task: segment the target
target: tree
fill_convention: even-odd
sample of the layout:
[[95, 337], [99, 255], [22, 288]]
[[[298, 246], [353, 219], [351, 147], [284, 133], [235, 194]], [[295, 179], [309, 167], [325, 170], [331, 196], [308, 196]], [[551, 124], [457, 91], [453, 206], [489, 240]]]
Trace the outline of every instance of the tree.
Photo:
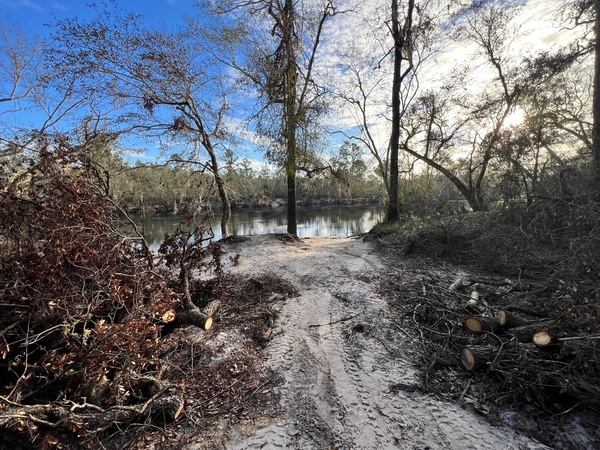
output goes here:
[[[342, 132], [346, 137], [360, 141], [370, 152], [374, 158], [386, 189], [388, 201], [387, 220], [397, 220], [399, 213], [399, 182], [401, 159], [406, 156], [400, 147], [403, 130], [401, 125], [418, 93], [420, 72], [429, 58], [436, 53], [442, 43], [440, 27], [447, 13], [447, 6], [435, 1], [417, 3], [411, 0], [405, 1], [392, 0], [391, 4], [387, 2], [373, 2], [362, 4], [356, 12], [362, 27], [357, 27], [359, 36], [339, 47], [338, 57], [341, 62], [331, 87], [354, 118], [358, 131]], [[379, 140], [381, 135], [390, 136], [384, 143]]]
[[331, 171], [334, 176], [334, 181], [345, 188], [347, 196], [351, 199], [356, 187], [360, 188], [366, 176], [368, 168], [363, 158], [363, 151], [361, 147], [355, 143], [346, 140], [341, 146], [337, 154], [333, 155], [331, 163], [332, 165]]
[[382, 70], [378, 72], [380, 76], [372, 76], [376, 72], [367, 64], [361, 64], [359, 57], [365, 54], [363, 49], [351, 49], [357, 51], [352, 51], [343, 55], [344, 60], [343, 67], [346, 73], [345, 81], [337, 83], [332, 87], [334, 94], [342, 100], [340, 107], [349, 111], [358, 129], [357, 133], [350, 134], [343, 130], [337, 130], [349, 140], [355, 140], [362, 144], [369, 152], [374, 159], [377, 168], [376, 172], [380, 175], [385, 189], [386, 195], [389, 196], [389, 157], [390, 149], [389, 140], [379, 138], [385, 133], [377, 133], [376, 130], [384, 127], [387, 123], [385, 117], [380, 113], [382, 104], [386, 102], [378, 96], [380, 90], [379, 87], [384, 81], [387, 76]]
[[[393, 41], [393, 69], [392, 100], [392, 109], [390, 145], [389, 193], [386, 220], [392, 222], [397, 221], [399, 217], [399, 165], [398, 154], [400, 145], [400, 124], [402, 112], [400, 94], [403, 82], [410, 75], [414, 68], [412, 61], [413, 37], [413, 16], [415, 8], [414, 0], [408, 0], [401, 25], [400, 21], [398, 0], [392, 0], [391, 7], [391, 33]], [[402, 67], [404, 62], [407, 67]]]
[[[298, 170], [314, 162], [314, 153], [311, 149], [318, 139], [313, 131], [324, 108], [323, 91], [315, 82], [317, 55], [326, 21], [337, 13], [332, 0], [326, 0], [313, 9], [307, 4], [291, 0], [278, 0], [234, 1], [225, 4], [219, 3], [213, 9], [237, 21], [235, 26], [222, 28], [219, 34], [229, 40], [234, 34], [236, 43], [230, 55], [226, 58], [221, 51], [215, 51], [242, 75], [245, 81], [256, 91], [259, 102], [258, 111], [253, 118], [258, 133], [268, 139], [266, 157], [284, 168], [287, 180], [287, 232], [293, 235], [297, 235], [296, 198], [296, 181]], [[223, 44], [219, 50], [227, 45], [213, 33], [213, 39]], [[239, 52], [244, 55], [245, 61], [240, 61]]]
[[590, 70], [590, 62], [583, 59], [565, 59], [565, 54], [549, 55], [545, 53], [528, 61], [527, 73], [524, 78], [523, 89], [520, 99], [520, 105], [526, 112], [528, 126], [534, 125], [538, 128], [543, 130], [543, 146], [551, 157], [559, 163], [563, 164], [554, 147], [559, 144], [566, 145], [570, 148], [577, 150], [579, 154], [591, 153], [592, 145], [592, 131], [593, 123], [591, 107], [593, 94], [593, 70]]
[[[593, 91], [592, 114], [593, 119], [592, 134], [592, 159], [593, 169], [596, 175], [596, 179], [600, 181], [600, 0], [577, 0], [570, 4], [570, 14], [575, 26], [580, 26], [585, 28], [584, 32], [586, 37], [590, 34], [593, 36], [588, 40], [592, 43], [588, 46], [588, 51], [594, 55], [594, 74]], [[579, 54], [583, 54], [587, 53], [577, 49]]]
[[[61, 78], [67, 78], [75, 74], [78, 94], [85, 97], [93, 110], [101, 111], [120, 132], [161, 141], [165, 148], [176, 148], [210, 170], [213, 176], [221, 202], [223, 216], [221, 227], [223, 237], [227, 237], [231, 210], [227, 192], [220, 170], [217, 145], [226, 136], [223, 121], [228, 106], [222, 80], [210, 61], [205, 60], [207, 53], [185, 34], [143, 27], [143, 16], [126, 14], [116, 8], [87, 23], [71, 18], [58, 23], [58, 31], [55, 37], [56, 45], [51, 54], [50, 60], [54, 65], [66, 69], [56, 74]], [[207, 153], [209, 159], [205, 164], [198, 161], [200, 148]]]
[[564, 20], [573, 28], [579, 28], [583, 30], [582, 34], [578, 36], [576, 41], [568, 45], [552, 56], [544, 58], [537, 62], [547, 71], [558, 72], [567, 67], [576, 59], [585, 58], [592, 53], [594, 58], [592, 102], [591, 109], [592, 120], [591, 141], [592, 170], [595, 178], [595, 184], [599, 184], [600, 176], [600, 0], [575, 0], [571, 2], [565, 2], [563, 9]]
[[[439, 84], [436, 90], [432, 90], [415, 97], [400, 123], [402, 131], [399, 145], [401, 149], [444, 175], [453, 183], [475, 211], [485, 210], [487, 206], [484, 195], [484, 182], [490, 163], [497, 155], [505, 120], [516, 106], [521, 91], [514, 68], [509, 63], [509, 53], [512, 34], [509, 26], [517, 10], [511, 5], [505, 6], [492, 2], [481, 2], [459, 11], [454, 17], [460, 17], [458, 37], [475, 45], [482, 61], [488, 65], [489, 82], [482, 92], [468, 92], [464, 85], [469, 85], [464, 70], [457, 70], [447, 77], [447, 81]], [[450, 151], [463, 155], [459, 160], [451, 158]]]
[[[307, 129], [316, 118], [320, 108], [318, 88], [313, 81], [313, 71], [323, 28], [326, 20], [336, 12], [331, 0], [327, 0], [320, 13], [314, 36], [310, 37], [311, 43], [303, 48], [298, 33], [302, 16], [297, 13], [295, 0], [284, 0], [282, 4], [280, 1], [271, 1], [267, 10], [274, 24], [271, 32], [276, 38], [277, 47], [271, 57], [265, 75], [265, 86], [267, 90], [268, 105], [281, 111], [279, 139], [275, 139], [284, 146], [284, 164], [287, 181], [287, 233], [297, 235], [296, 200], [296, 177], [299, 161], [299, 154], [303, 146], [306, 151], [309, 144]], [[308, 50], [308, 58], [303, 57]]]
[[31, 39], [27, 37], [24, 30], [19, 27], [0, 22], [0, 103], [16, 103], [30, 97], [33, 92], [40, 85], [39, 74], [41, 61], [40, 57], [44, 47], [38, 39]]
[[[2, 127], [0, 134], [0, 157], [13, 157], [23, 152], [38, 136], [53, 127], [71, 111], [79, 106], [79, 102], [70, 100], [72, 84], [67, 82], [61, 94], [54, 92], [49, 84], [48, 71], [44, 64], [44, 56], [48, 46], [37, 37], [29, 36], [21, 26], [0, 21], [0, 123]], [[35, 116], [37, 120], [33, 120], [30, 116]]]
[[594, 34], [595, 38], [594, 47], [594, 56], [595, 60], [594, 71], [594, 83], [593, 106], [593, 120], [592, 143], [593, 141], [592, 151], [594, 166], [597, 180], [600, 180], [600, 0], [594, 0]]

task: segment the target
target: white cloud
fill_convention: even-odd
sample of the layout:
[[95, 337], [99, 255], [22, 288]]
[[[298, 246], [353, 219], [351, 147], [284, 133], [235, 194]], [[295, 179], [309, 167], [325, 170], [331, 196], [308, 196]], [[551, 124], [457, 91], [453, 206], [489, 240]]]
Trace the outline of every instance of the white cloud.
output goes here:
[[270, 145], [277, 145], [266, 137], [252, 130], [248, 129], [246, 123], [239, 119], [231, 116], [228, 116], [225, 120], [225, 125], [228, 131], [235, 136], [235, 140], [238, 140], [241, 144], [243, 149], [252, 153], [256, 153], [258, 149]]
[[[318, 59], [318, 71], [323, 83], [335, 90], [359, 99], [359, 88], [357, 79], [349, 69], [350, 65], [360, 74], [363, 91], [368, 92], [371, 101], [368, 108], [368, 120], [379, 144], [383, 146], [389, 137], [389, 123], [384, 118], [390, 102], [392, 77], [390, 59], [384, 60], [385, 53], [392, 47], [386, 24], [390, 8], [388, 0], [367, 0], [358, 5], [353, 12], [337, 15], [327, 20]], [[519, 32], [502, 59], [509, 58], [516, 62], [524, 56], [544, 50], [552, 50], [573, 40], [577, 31], [567, 31], [558, 24], [560, 2], [549, 2], [545, 0], [531, 0], [525, 3], [515, 18], [515, 25], [519, 26]], [[473, 43], [451, 41], [449, 37], [438, 53], [424, 64], [419, 77], [420, 91], [435, 87], [448, 78], [451, 71], [461, 65], [467, 65], [471, 73], [469, 84], [463, 87], [470, 93], [490, 89], [489, 83], [496, 76]], [[329, 120], [332, 126], [350, 133], [355, 132], [362, 119], [355, 105], [347, 103]]]
[[52, 8], [57, 9], [63, 11], [70, 11], [70, 8], [67, 6], [61, 3], [54, 1], [52, 3]]
[[37, 12], [42, 12], [46, 9], [39, 4], [31, 0], [24, 0], [6, 1], [0, 1], [0, 5], [10, 8], [14, 10], [27, 9], [33, 10]]

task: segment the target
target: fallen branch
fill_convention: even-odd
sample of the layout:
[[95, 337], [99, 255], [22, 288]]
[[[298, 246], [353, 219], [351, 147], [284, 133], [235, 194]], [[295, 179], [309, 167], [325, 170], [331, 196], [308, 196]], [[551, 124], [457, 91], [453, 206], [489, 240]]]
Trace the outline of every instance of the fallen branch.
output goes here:
[[316, 327], [327, 326], [332, 325], [350, 320], [358, 316], [358, 314], [356, 314], [351, 316], [340, 319], [323, 324], [309, 324], [308, 327], [311, 328]]
[[550, 332], [549, 326], [554, 323], [537, 323], [533, 324], [524, 325], [509, 329], [506, 332], [515, 337], [518, 342], [523, 343], [533, 342], [534, 335], [542, 331], [546, 332]]
[[55, 429], [59, 428], [82, 435], [90, 433], [94, 434], [108, 429], [117, 424], [121, 425], [125, 422], [137, 420], [141, 417], [158, 416], [164, 421], [164, 419], [174, 420], [181, 412], [183, 400], [175, 396], [164, 396], [165, 392], [170, 388], [166, 387], [143, 404], [134, 406], [114, 406], [104, 409], [96, 405], [87, 403], [79, 404], [68, 401], [64, 402], [33, 405], [24, 405], [0, 398], [3, 407], [0, 411], [0, 428], [9, 429], [27, 428], [27, 421]]

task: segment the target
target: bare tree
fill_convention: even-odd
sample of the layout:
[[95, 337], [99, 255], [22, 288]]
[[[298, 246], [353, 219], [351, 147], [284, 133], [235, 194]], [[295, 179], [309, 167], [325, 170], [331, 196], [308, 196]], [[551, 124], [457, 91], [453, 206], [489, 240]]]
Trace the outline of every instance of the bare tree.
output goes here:
[[[342, 81], [333, 87], [335, 93], [352, 113], [358, 130], [357, 135], [343, 131], [344, 136], [361, 141], [374, 158], [386, 188], [388, 200], [387, 220], [396, 221], [400, 212], [399, 198], [399, 179], [402, 154], [401, 141], [406, 140], [402, 125], [420, 89], [419, 78], [422, 69], [429, 58], [437, 52], [441, 45], [440, 25], [448, 14], [446, 6], [434, 1], [416, 2], [411, 0], [403, 1], [394, 0], [390, 3], [363, 4], [359, 14], [364, 22], [363, 33], [356, 48], [350, 43], [350, 50], [342, 49], [339, 56], [342, 61]], [[383, 144], [378, 140], [385, 132], [390, 138]], [[365, 45], [369, 48], [366, 52]]]
[[[437, 90], [422, 95], [413, 103], [410, 114], [405, 115], [401, 125], [404, 131], [403, 141], [399, 144], [404, 151], [424, 162], [447, 177], [465, 198], [473, 210], [478, 211], [487, 209], [484, 194], [484, 181], [492, 159], [497, 155], [505, 120], [515, 108], [521, 91], [514, 68], [510, 63], [508, 56], [514, 31], [510, 29], [511, 20], [518, 10], [511, 6], [505, 6], [495, 2], [482, 2], [460, 11], [455, 17], [460, 17], [458, 37], [475, 45], [479, 52], [481, 67], [487, 67], [489, 80], [484, 92], [459, 94], [465, 90], [462, 70], [456, 72], [457, 80], [451, 79]], [[449, 155], [450, 150], [462, 154], [461, 163], [457, 168]]]
[[28, 37], [23, 29], [16, 26], [11, 26], [0, 21], [0, 103], [16, 103], [30, 97], [35, 89], [39, 87], [39, 74], [41, 62], [40, 58], [43, 48], [39, 39]]
[[86, 98], [93, 109], [104, 114], [119, 131], [158, 140], [170, 137], [169, 146], [182, 142], [189, 144], [190, 159], [198, 159], [197, 149], [202, 149], [208, 156], [207, 167], [213, 175], [222, 206], [221, 230], [223, 237], [227, 237], [231, 210], [225, 183], [220, 173], [217, 145], [225, 138], [224, 118], [228, 108], [223, 80], [206, 58], [207, 53], [185, 34], [144, 27], [142, 16], [124, 13], [115, 8], [86, 23], [73, 19], [60, 22], [51, 58], [53, 64], [66, 70], [60, 75], [68, 77], [74, 74], [79, 95]]
[[389, 195], [389, 141], [382, 142], [376, 130], [388, 123], [385, 117], [381, 112], [381, 102], [376, 99], [378, 91], [388, 75], [379, 70], [379, 76], [375, 77], [370, 76], [374, 71], [368, 65], [358, 66], [353, 55], [344, 55], [346, 62], [343, 67], [346, 71], [347, 82], [341, 83], [334, 87], [334, 95], [341, 99], [341, 108], [348, 109], [358, 129], [358, 133], [352, 134], [342, 130], [336, 131], [342, 134], [348, 139], [359, 141], [369, 152], [375, 161], [378, 173], [381, 177], [387, 194]]
[[390, 29], [393, 42], [393, 63], [392, 108], [390, 146], [390, 162], [388, 207], [386, 217], [386, 221], [397, 221], [399, 217], [399, 161], [398, 157], [401, 131], [400, 124], [402, 114], [401, 99], [400, 95], [403, 83], [414, 70], [413, 59], [413, 16], [415, 12], [415, 0], [408, 0], [403, 16], [400, 18], [399, 4], [398, 0], [392, 0], [391, 7], [391, 24]]
[[584, 58], [592, 54], [594, 59], [592, 100], [591, 109], [592, 124], [589, 144], [592, 158], [592, 168], [597, 184], [600, 179], [600, 0], [576, 0], [569, 2], [565, 2], [563, 8], [563, 19], [567, 24], [567, 28], [582, 30], [576, 41], [570, 43], [552, 56], [541, 59], [537, 62], [539, 67], [543, 67], [546, 72], [559, 72], [570, 65], [574, 60]]
[[32, 145], [38, 138], [60, 122], [82, 103], [71, 98], [72, 88], [72, 80], [68, 80], [58, 93], [51, 84], [44, 58], [47, 50], [47, 45], [41, 41], [39, 37], [30, 36], [25, 29], [17, 25], [0, 22], [0, 124], [3, 128], [0, 132], [0, 158], [14, 158]]

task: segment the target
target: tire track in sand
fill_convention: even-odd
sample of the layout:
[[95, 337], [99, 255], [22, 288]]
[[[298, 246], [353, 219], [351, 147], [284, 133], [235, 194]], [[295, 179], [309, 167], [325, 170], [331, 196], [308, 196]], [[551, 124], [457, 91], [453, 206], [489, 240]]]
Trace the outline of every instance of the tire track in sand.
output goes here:
[[482, 418], [451, 404], [442, 402], [410, 390], [391, 392], [390, 385], [411, 386], [417, 382], [411, 359], [409, 339], [401, 334], [389, 320], [385, 301], [379, 298], [371, 281], [385, 265], [370, 244], [357, 239], [314, 238], [284, 244], [273, 236], [257, 236], [244, 243], [227, 245], [226, 250], [231, 253], [240, 252], [243, 257], [243, 264], [231, 270], [249, 274], [275, 273], [291, 281], [300, 291], [300, 297], [290, 299], [283, 305], [273, 339], [267, 350], [270, 365], [284, 376], [284, 383], [280, 390], [285, 414], [280, 421], [257, 431], [249, 437], [230, 442], [228, 449], [235, 450], [262, 448], [267, 449], [290, 448], [306, 450], [340, 449], [541, 449], [548, 448], [509, 429], [492, 427]]

